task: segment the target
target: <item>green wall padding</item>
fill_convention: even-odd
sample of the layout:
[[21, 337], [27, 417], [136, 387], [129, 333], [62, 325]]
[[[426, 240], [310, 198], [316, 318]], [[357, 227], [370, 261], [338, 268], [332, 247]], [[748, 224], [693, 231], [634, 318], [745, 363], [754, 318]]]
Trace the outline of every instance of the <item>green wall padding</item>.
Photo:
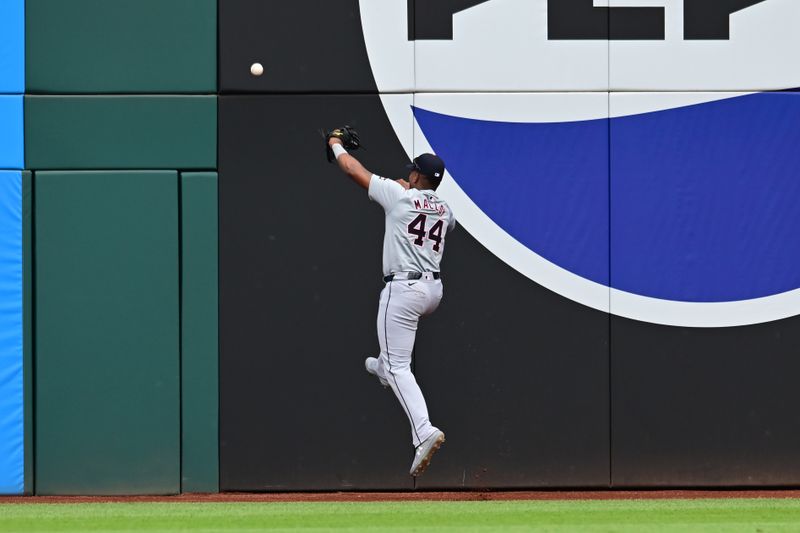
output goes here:
[[37, 494], [171, 494], [180, 490], [179, 293], [178, 172], [35, 172], [36, 207], [35, 212], [35, 410], [35, 482]]
[[33, 415], [33, 283], [33, 177], [31, 171], [22, 171], [22, 190], [23, 250], [23, 385], [24, 419], [24, 494], [32, 494], [34, 490], [33, 465], [34, 436], [33, 429], [34, 420]]
[[182, 382], [182, 492], [219, 492], [218, 411], [219, 400], [218, 387], [218, 278], [217, 173], [182, 173], [181, 178], [182, 264], [182, 332], [181, 368]]
[[216, 93], [217, 49], [217, 1], [212, 0], [26, 0], [26, 79], [27, 93]]
[[25, 150], [26, 168], [41, 169], [209, 169], [216, 169], [217, 135], [217, 96], [25, 96]]

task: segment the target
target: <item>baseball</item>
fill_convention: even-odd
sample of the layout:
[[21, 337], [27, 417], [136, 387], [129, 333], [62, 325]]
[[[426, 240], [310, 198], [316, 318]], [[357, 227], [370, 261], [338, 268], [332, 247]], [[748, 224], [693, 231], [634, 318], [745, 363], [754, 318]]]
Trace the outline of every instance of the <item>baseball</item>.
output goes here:
[[263, 73], [264, 69], [261, 63], [253, 63], [250, 68], [250, 71], [252, 75], [257, 76], [261, 76]]

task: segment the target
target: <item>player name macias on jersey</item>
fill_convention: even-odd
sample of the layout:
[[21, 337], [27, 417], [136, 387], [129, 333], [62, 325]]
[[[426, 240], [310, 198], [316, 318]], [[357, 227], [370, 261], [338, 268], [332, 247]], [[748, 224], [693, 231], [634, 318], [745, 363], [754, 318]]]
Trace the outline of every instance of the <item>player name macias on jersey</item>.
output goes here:
[[417, 199], [414, 200], [414, 205], [415, 209], [420, 210], [431, 210], [436, 212], [439, 216], [443, 216], [447, 211], [444, 205], [437, 202], [432, 198], [426, 198], [421, 201]]

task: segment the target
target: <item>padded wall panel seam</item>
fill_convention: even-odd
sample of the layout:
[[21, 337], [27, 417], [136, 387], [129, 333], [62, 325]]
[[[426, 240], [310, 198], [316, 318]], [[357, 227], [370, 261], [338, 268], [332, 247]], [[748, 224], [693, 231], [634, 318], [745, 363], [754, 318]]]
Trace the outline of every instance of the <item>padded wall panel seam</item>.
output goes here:
[[180, 491], [179, 317], [178, 178], [176, 171], [90, 172], [43, 172], [36, 172], [36, 340], [36, 466], [36, 494], [166, 494]]
[[25, 96], [25, 113], [26, 166], [37, 169], [212, 169], [216, 168], [217, 102], [216, 96]]
[[[220, 92], [316, 93], [373, 93], [377, 92], [363, 36], [361, 11], [370, 6], [361, 6], [359, 0], [345, 0], [334, 2], [315, 0], [293, 0], [289, 2], [265, 2], [258, 0], [225, 0], [220, 3]], [[395, 91], [409, 90], [413, 89], [413, 45], [392, 55], [393, 65], [387, 66]], [[367, 0], [374, 7], [379, 5], [389, 14], [398, 13], [402, 16], [391, 19], [393, 33], [406, 36], [405, 19], [405, 0], [400, 9], [388, 2]], [[347, 56], [347, 61], [331, 61], [327, 50], [331, 43], [335, 43], [336, 52]], [[264, 65], [264, 75], [254, 77], [250, 72], [250, 65], [258, 61]]]
[[[417, 39], [415, 43], [415, 90], [421, 92], [518, 92], [607, 91], [609, 87], [609, 54], [608, 43], [603, 36], [608, 34], [609, 9], [591, 7], [591, 0], [505, 1], [448, 0], [436, 2], [415, 0]], [[387, 66], [392, 64], [391, 50], [402, 37], [389, 32], [392, 21], [381, 13], [378, 0], [373, 7], [374, 13], [365, 23], [364, 32], [371, 62], [383, 65], [373, 68], [378, 86], [383, 92], [389, 75]], [[559, 16], [582, 30], [588, 27], [596, 33], [595, 38], [574, 40], [554, 40], [548, 33], [548, 26]], [[401, 0], [390, 0], [394, 3], [406, 3]]]
[[[612, 120], [612, 281], [615, 287], [650, 298], [650, 316], [657, 318], [658, 305], [680, 305], [679, 324], [665, 325], [612, 316], [612, 389], [614, 485], [618, 487], [733, 486], [792, 486], [800, 482], [800, 424], [795, 406], [800, 402], [795, 376], [800, 372], [800, 308], [795, 295], [800, 284], [797, 267], [800, 256], [797, 235], [800, 188], [796, 175], [800, 160], [796, 147], [800, 141], [800, 94], [792, 92], [753, 93], [646, 93], [612, 93], [612, 114], [625, 115]], [[612, 311], [622, 309], [619, 292], [612, 297]]]
[[[372, 143], [358, 155], [368, 169], [391, 178], [408, 175], [403, 166], [414, 149], [424, 151], [422, 134], [414, 135], [411, 94], [385, 95], [222, 95], [220, 109], [221, 486], [223, 490], [340, 490], [408, 488], [407, 467], [412, 456], [407, 421], [395, 397], [385, 392], [363, 369], [364, 356], [377, 354], [375, 319], [379, 290], [383, 212], [318, 152], [313, 139], [319, 125], [349, 123], [368, 133]], [[545, 487], [608, 486], [608, 316], [571, 301], [537, 285], [491, 253], [462, 226], [448, 238], [443, 270], [445, 296], [440, 309], [422, 321], [418, 335], [416, 367], [434, 422], [448, 434], [448, 443], [418, 485], [426, 488]], [[602, 196], [595, 199], [605, 210], [607, 189], [607, 104], [603, 95], [588, 95], [597, 105], [599, 127], [581, 135], [581, 146], [566, 146], [557, 159], [571, 171], [569, 152], [585, 146], [600, 163], [590, 166], [589, 174], [598, 173]], [[429, 142], [447, 143], [457, 169], [468, 167], [477, 139], [501, 137], [467, 131], [462, 138], [448, 139], [431, 122]], [[278, 147], [276, 133], [260, 129], [261, 122], [283, 117], [294, 124]], [[313, 198], [304, 193], [306, 183], [264, 180], [265, 176], [317, 176]], [[538, 176], [519, 168], [519, 174], [503, 182], [513, 194]], [[524, 139], [542, 151], [554, 147], [536, 140], [548, 137], [544, 127]], [[319, 220], [336, 221], [336, 237], [321, 237]], [[295, 443], [272, 438], [275, 427], [302, 437]], [[538, 94], [530, 107], [548, 111], [552, 101]], [[297, 216], [296, 198], [315, 216]], [[287, 403], [289, 408], [261, 412], [259, 406]], [[578, 208], [561, 214], [564, 218], [590, 216]], [[367, 274], [351, 282], [352, 264]], [[519, 142], [517, 157], [530, 145]], [[309, 430], [325, 439], [305, 437]], [[530, 215], [519, 205], [519, 217]], [[606, 236], [599, 247], [607, 252]], [[581, 168], [569, 177], [586, 174]]]
[[24, 165], [24, 124], [23, 95], [4, 95], [0, 94], [0, 169], [22, 169]]
[[690, 0], [683, 2], [665, 2], [665, 38], [646, 42], [625, 40], [609, 40], [610, 88], [615, 91], [765, 91], [791, 89], [800, 86], [800, 74], [793, 51], [800, 48], [800, 36], [795, 27], [800, 15], [800, 3], [788, 0], [698, 1]]
[[34, 493], [34, 395], [33, 338], [34, 334], [33, 311], [33, 259], [33, 233], [34, 201], [33, 176], [30, 171], [22, 171], [23, 228], [23, 369], [25, 442], [24, 459], [24, 492], [29, 495]]
[[24, 419], [23, 300], [23, 216], [22, 173], [17, 171], [0, 171], [0, 494], [21, 494], [24, 490], [24, 452], [25, 448]]
[[0, 94], [22, 94], [25, 90], [25, 77], [24, 73], [25, 53], [25, 27], [24, 23], [25, 11], [25, 0], [3, 0], [0, 4]]
[[216, 91], [217, 31], [217, 0], [145, 0], [112, 2], [103, 0], [27, 0], [27, 84], [29, 93], [210, 93]]
[[[407, 91], [420, 100], [444, 95], [431, 93], [447, 88], [471, 97], [476, 90], [515, 91], [526, 85], [519, 78], [532, 75], [527, 90], [556, 91], [561, 83], [610, 99], [628, 94], [607, 89], [664, 91], [666, 101], [677, 96], [676, 90], [709, 91], [716, 100], [728, 91], [796, 88], [798, 71], [791, 51], [797, 49], [798, 34], [794, 26], [800, 11], [800, 3], [776, 0], [748, 2], [757, 5], [712, 19], [683, 20], [682, 1], [668, 2], [666, 7], [651, 6], [645, 10], [658, 25], [636, 27], [635, 18], [618, 17], [603, 37], [624, 28], [633, 39], [597, 39], [597, 34], [581, 39], [547, 40], [545, 5], [580, 6], [584, 12], [599, 12], [605, 8], [594, 8], [589, 0], [514, 1], [472, 2], [465, 0], [426, 2], [426, 7], [484, 4], [453, 15], [452, 40], [431, 34], [416, 46], [418, 79], [410, 90], [394, 83], [391, 66], [403, 67], [389, 48], [395, 44], [393, 25], [402, 17], [385, 16], [384, 20], [365, 21], [364, 6], [375, 6], [376, 13], [390, 5], [405, 7], [407, 0], [362, 0], [361, 5], [361, 28], [348, 21], [364, 34], [369, 57], [362, 57], [359, 46], [342, 46], [352, 61], [346, 67], [352, 69], [372, 68], [378, 98], [385, 98], [388, 92]], [[614, 440], [608, 459], [614, 461], [613, 481], [620, 486], [687, 484], [730, 484], [733, 478], [752, 483], [795, 479], [795, 472], [780, 463], [794, 464], [793, 451], [797, 447], [793, 413], [780, 420], [770, 415], [796, 403], [789, 379], [797, 373], [791, 355], [797, 352], [796, 318], [741, 328], [690, 328], [649, 324], [643, 311], [632, 305], [635, 321], [606, 314], [608, 343], [613, 342], [613, 355], [605, 372], [615, 379], [611, 390], [613, 425], [607, 425]], [[741, 185], [741, 173], [724, 171], [760, 154], [762, 164], [749, 169], [750, 177], [768, 176], [790, 151], [783, 148], [795, 142], [796, 129], [788, 128], [780, 147], [751, 131], [734, 140], [741, 149], [716, 161], [714, 157], [731, 151], [731, 144], [706, 151], [708, 159], [681, 174], [646, 159], [654, 146], [670, 146], [675, 155], [715, 140], [713, 134], [702, 140], [678, 129], [670, 118], [691, 110], [678, 110], [691, 105], [655, 105], [617, 116], [611, 120], [628, 124], [657, 115], [667, 119], [662, 127], [634, 137], [648, 149], [629, 149], [626, 158], [643, 160], [639, 171], [630, 172], [627, 190], [632, 194], [657, 172], [666, 172], [669, 179], [694, 176], [643, 210], [645, 203], [621, 209], [609, 216], [619, 219], [622, 231], [633, 232], [649, 227], [641, 212], [650, 217], [677, 199], [693, 211], [682, 218], [661, 220], [665, 236], [643, 240], [633, 248], [636, 256], [615, 255], [614, 249], [609, 251], [608, 283], [637, 282], [662, 290], [677, 289], [690, 296], [712, 291], [715, 284], [674, 283], [682, 277], [674, 269], [656, 273], [640, 266], [644, 258], [684, 230], [694, 236], [703, 233], [719, 208], [714, 199], [698, 201], [697, 189], [717, 181], [719, 198]], [[261, 47], [275, 35], [258, 36], [260, 17], [252, 17], [252, 28], [237, 35], [235, 23], [220, 25], [230, 40], [240, 39], [236, 53], [224, 57], [220, 85], [226, 91], [271, 92], [289, 102], [294, 97], [285, 93], [317, 93], [333, 102], [345, 92], [370, 92], [368, 85], [342, 89], [319, 68], [273, 80], [269, 67], [263, 78], [250, 77], [248, 51]], [[754, 226], [734, 224], [739, 233], [724, 230], [707, 246], [671, 254], [668, 261], [685, 261], [686, 270], [697, 274], [714, 263], [706, 254], [732, 235], [743, 242], [753, 242]], [[453, 106], [427, 109], [457, 118], [513, 123], [527, 121], [528, 108], [509, 109], [495, 117], [477, 104], [452, 113]], [[781, 252], [775, 246], [764, 255], [743, 256], [738, 263], [712, 272], [715, 283]], [[685, 28], [710, 24], [729, 26], [729, 39], [697, 40], [685, 34]], [[794, 251], [796, 240], [785, 232], [795, 224], [777, 224], [772, 233], [762, 234], [758, 244], [768, 244], [771, 238]], [[237, 160], [232, 150], [222, 164], [226, 175], [245, 181], [246, 157]], [[494, 156], [510, 144], [505, 141], [487, 157], [496, 168], [486, 176], [506, 175], [508, 159]], [[242, 0], [235, 5], [240, 18], [267, 8], [255, 0]], [[553, 116], [532, 123], [574, 122], [573, 109], [553, 109]], [[752, 213], [747, 201], [762, 197], [763, 190], [729, 210], [744, 222]], [[709, 9], [741, 7], [745, 2], [693, 2]], [[429, 380], [444, 371], [435, 365], [426, 367], [423, 362], [419, 372]], [[303, 41], [305, 46], [321, 46], [302, 31], [284, 41]], [[422, 482], [442, 483], [435, 478], [436, 466], [448, 457], [443, 454]], [[698, 445], [721, 449], [720, 456], [697, 454]], [[581, 19], [568, 9], [566, 22], [581, 31]], [[622, 311], [622, 300], [606, 298], [606, 309]], [[771, 271], [759, 279], [766, 284], [786, 278]], [[659, 414], [680, 430], [659, 429]], [[293, 68], [309, 62], [292, 63], [291, 52], [280, 59]], [[689, 129], [701, 130], [710, 122], [699, 118]], [[482, 138], [481, 149], [499, 139], [488, 134]], [[752, 277], [737, 284], [740, 291], [752, 288]], [[556, 151], [575, 144], [570, 138], [551, 148]], [[759, 398], [746, 398], [751, 386], [762, 392]], [[221, 130], [234, 137], [235, 127], [221, 123]], [[534, 165], [548, 164], [553, 158], [547, 153]], [[619, 160], [612, 166], [608, 173], [623, 172]], [[258, 97], [249, 95], [252, 111], [256, 113]], [[223, 284], [235, 285], [241, 280], [223, 278]], [[729, 384], [718, 379], [719, 373], [732, 377]], [[707, 311], [706, 318], [717, 321], [719, 314]], [[624, 246], [624, 235], [618, 234], [614, 243]], [[659, 179], [652, 190], [671, 182]], [[531, 68], [518, 75], [519, 63]], [[249, 154], [247, 142], [237, 154]], [[633, 27], [623, 28], [622, 22], [634, 20]], [[477, 253], [470, 266], [485, 258]], [[708, 395], [707, 388], [719, 391], [720, 395]], [[436, 33], [449, 25], [443, 24], [433, 28]], [[730, 410], [719, 398], [730, 399]], [[232, 220], [242, 213], [228, 213]], [[753, 473], [755, 463], [764, 467]], [[678, 312], [677, 321], [687, 318]]]
[[[220, 103], [220, 488], [224, 491], [407, 489], [414, 487], [407, 471], [411, 455], [406, 418], [393, 395], [387, 393], [364, 371], [363, 360], [376, 349], [375, 314], [380, 286], [380, 245], [382, 217], [362, 191], [327, 163], [317, 129], [325, 124], [349, 123], [370, 133], [371, 144], [360, 156], [367, 167], [389, 175], [402, 175], [409, 160], [387, 120], [378, 95], [308, 96], [268, 96], [221, 96]], [[263, 128], [264, 121], [288, 120], [293, 124], [282, 137], [275, 128]], [[336, 221], [335, 237], [320, 234], [322, 219]], [[409, 113], [411, 95], [391, 95], [399, 108]], [[409, 141], [412, 135], [410, 119], [400, 135]], [[304, 180], [271, 180], [271, 176], [302, 176]], [[313, 177], [315, 192], [309, 196], [307, 178]], [[365, 275], [351, 276], [355, 264]]]
[[[451, 93], [414, 95], [414, 155], [434, 151], [446, 160], [449, 175], [438, 191], [455, 212], [460, 229], [448, 237], [448, 250], [443, 266], [446, 295], [439, 310], [421, 323], [415, 348], [424, 355], [414, 362], [417, 378], [430, 386], [430, 404], [444, 406], [450, 420], [451, 446], [416, 485], [423, 488], [544, 487], [607, 487], [610, 481], [609, 462], [608, 315], [565, 298], [567, 282], [548, 277], [538, 260], [593, 280], [597, 290], [585, 298], [602, 310], [608, 305], [608, 107], [605, 93]], [[485, 157], [485, 141], [491, 137], [493, 157]], [[486, 288], [474, 286], [473, 279], [487, 279]], [[473, 235], [477, 240], [461, 238], [461, 231]], [[502, 175], [501, 183], [486, 177]], [[476, 245], [485, 258], [471, 248]]]
[[219, 492], [219, 443], [218, 420], [219, 413], [218, 374], [218, 274], [217, 173], [181, 173], [181, 243], [182, 249], [181, 266], [182, 270], [181, 285], [181, 383], [182, 435], [181, 464], [182, 492]]

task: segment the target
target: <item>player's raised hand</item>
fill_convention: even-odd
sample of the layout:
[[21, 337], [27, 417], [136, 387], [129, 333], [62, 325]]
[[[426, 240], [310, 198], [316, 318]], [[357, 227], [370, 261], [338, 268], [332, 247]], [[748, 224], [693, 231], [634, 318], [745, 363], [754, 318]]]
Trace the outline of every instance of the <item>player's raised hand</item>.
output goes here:
[[326, 151], [328, 161], [332, 163], [336, 162], [341, 170], [353, 179], [357, 184], [368, 190], [372, 173], [368, 170], [354, 157], [347, 152], [347, 150], [356, 150], [362, 146], [357, 132], [352, 128], [348, 126], [332, 130], [324, 135], [326, 142]]
[[[346, 125], [345, 126], [331, 130], [325, 135], [326, 143], [326, 152], [328, 161], [332, 163], [336, 160], [336, 158], [331, 148], [335, 144], [342, 144], [345, 149], [350, 150], [356, 150], [362, 147], [359, 135], [355, 129]], [[333, 142], [333, 141], [338, 139], [339, 143]]]

